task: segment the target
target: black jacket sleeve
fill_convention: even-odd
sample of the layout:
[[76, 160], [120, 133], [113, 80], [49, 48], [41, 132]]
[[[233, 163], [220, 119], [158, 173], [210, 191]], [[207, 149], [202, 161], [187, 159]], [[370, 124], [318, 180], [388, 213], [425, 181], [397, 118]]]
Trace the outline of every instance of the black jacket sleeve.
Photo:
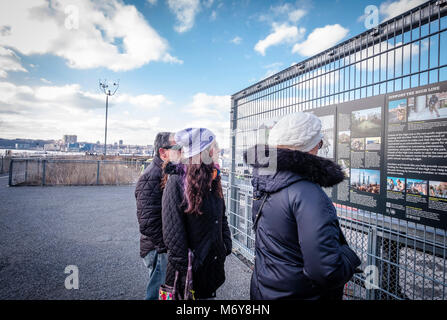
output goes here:
[[304, 264], [304, 274], [319, 286], [326, 288], [336, 288], [342, 286], [352, 278], [355, 268], [361, 263], [357, 256], [346, 245], [342, 245], [340, 241], [340, 230], [337, 221], [337, 217], [333, 205], [320, 187], [309, 182], [307, 188], [300, 188], [300, 193], [299, 200], [293, 201], [294, 213], [297, 223], [299, 242], [302, 251]]
[[223, 235], [223, 240], [225, 245], [226, 251], [226, 255], [227, 255], [231, 254], [232, 250], [232, 244], [231, 233], [229, 227], [227, 218], [226, 213], [226, 208], [224, 203], [223, 215], [222, 220], [222, 225], [223, 231], [222, 229]]
[[135, 193], [137, 208], [137, 216], [139, 224], [139, 228], [141, 233], [149, 238], [159, 252], [165, 251], [165, 246], [163, 241], [162, 228], [161, 205], [162, 192], [160, 187], [161, 177], [161, 169], [152, 165], [147, 172], [143, 174], [137, 183]]
[[175, 271], [179, 271], [180, 275], [180, 279], [184, 278], [186, 275], [188, 264], [188, 245], [185, 222], [184, 212], [181, 206], [183, 199], [183, 189], [180, 182], [181, 178], [177, 175], [170, 175], [166, 184], [162, 199], [162, 211], [163, 233], [163, 239], [168, 251], [168, 263], [166, 275], [166, 284], [173, 286], [175, 275]]

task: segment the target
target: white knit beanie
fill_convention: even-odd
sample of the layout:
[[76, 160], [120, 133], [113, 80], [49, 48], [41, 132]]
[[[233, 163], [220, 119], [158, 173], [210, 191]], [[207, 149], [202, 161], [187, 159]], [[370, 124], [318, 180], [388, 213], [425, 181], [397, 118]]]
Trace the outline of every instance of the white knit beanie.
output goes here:
[[204, 128], [188, 128], [177, 132], [174, 137], [175, 141], [178, 145], [182, 146], [183, 154], [185, 158], [189, 158], [195, 156], [203, 151], [212, 144], [216, 137], [214, 133], [208, 129]]
[[303, 152], [307, 152], [311, 150], [322, 140], [323, 136], [321, 133], [321, 121], [318, 117], [311, 113], [298, 112], [292, 114], [286, 115], [277, 122], [270, 131], [268, 142], [270, 146], [276, 146], [280, 145], [293, 147]]

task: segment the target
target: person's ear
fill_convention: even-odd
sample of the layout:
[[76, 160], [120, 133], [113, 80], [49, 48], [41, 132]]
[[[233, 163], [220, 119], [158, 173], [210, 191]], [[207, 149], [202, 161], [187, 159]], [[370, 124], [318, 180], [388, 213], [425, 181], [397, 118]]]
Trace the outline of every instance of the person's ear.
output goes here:
[[167, 150], [162, 148], [159, 148], [159, 153], [160, 157], [163, 161], [167, 160], [168, 157]]

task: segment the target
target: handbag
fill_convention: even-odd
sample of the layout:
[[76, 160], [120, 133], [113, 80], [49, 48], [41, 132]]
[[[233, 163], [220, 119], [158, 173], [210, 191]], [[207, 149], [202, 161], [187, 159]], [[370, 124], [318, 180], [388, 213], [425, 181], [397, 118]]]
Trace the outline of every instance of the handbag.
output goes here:
[[175, 275], [174, 286], [169, 286], [165, 284], [161, 285], [159, 291], [159, 300], [195, 300], [193, 286], [192, 269], [193, 259], [194, 257], [192, 251], [188, 248], [188, 266], [185, 283], [185, 288], [183, 296], [179, 295], [177, 288], [177, 284], [179, 279], [179, 271], [176, 270]]
[[175, 275], [174, 286], [169, 286], [165, 284], [161, 285], [159, 289], [159, 300], [177, 300], [175, 299], [176, 291], [176, 286], [178, 278], [179, 272], [177, 271], [176, 270]]

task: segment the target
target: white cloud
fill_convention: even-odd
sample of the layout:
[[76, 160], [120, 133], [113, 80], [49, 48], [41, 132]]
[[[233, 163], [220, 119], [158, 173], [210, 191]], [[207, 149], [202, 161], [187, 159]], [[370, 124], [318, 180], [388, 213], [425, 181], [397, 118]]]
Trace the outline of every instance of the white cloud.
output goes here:
[[157, 4], [157, 0], [147, 0], [148, 3], [153, 6]]
[[307, 12], [306, 11], [301, 9], [297, 9], [292, 11], [288, 14], [289, 18], [290, 21], [294, 23], [298, 22]]
[[427, 1], [425, 0], [398, 0], [398, 1], [391, 2], [393, 1], [387, 1], [381, 4], [379, 10], [379, 11], [382, 16], [382, 21], [384, 21], [394, 17], [407, 11]]
[[241, 37], [237, 36], [231, 40], [230, 41], [230, 42], [235, 44], [237, 45], [241, 43], [243, 39]]
[[203, 3], [203, 5], [207, 8], [209, 8], [213, 5], [214, 1], [215, 0], [204, 0]]
[[[105, 96], [101, 93], [83, 91], [77, 83], [63, 86], [20, 86], [7, 82], [0, 82], [0, 136], [7, 138], [25, 137], [30, 138], [58, 138], [68, 132], [74, 132], [78, 134], [79, 140], [92, 142], [103, 139], [105, 108]], [[148, 111], [167, 106], [171, 103], [162, 95], [130, 95], [125, 93], [117, 94], [109, 99], [109, 141], [117, 141], [124, 138], [130, 143], [149, 144], [151, 138], [159, 129], [160, 117]]]
[[213, 10], [210, 16], [210, 20], [213, 21], [215, 21], [217, 17], [217, 12], [214, 10]]
[[9, 28], [7, 33], [0, 36], [0, 45], [9, 47], [25, 55], [38, 54], [52, 54], [64, 58], [70, 67], [81, 69], [103, 67], [116, 71], [123, 71], [137, 68], [152, 61], [161, 61], [173, 63], [182, 62], [177, 58], [172, 57], [168, 52], [169, 48], [167, 41], [160, 36], [147, 22], [142, 14], [132, 5], [127, 5], [117, 0], [78, 0], [74, 6], [71, 0], [53, 0], [50, 7], [45, 0], [28, 1], [24, 0], [17, 0], [12, 2], [6, 1], [0, 2], [0, 28]]
[[9, 71], [20, 72], [29, 72], [21, 65], [20, 58], [11, 50], [0, 46], [0, 78], [6, 78], [7, 76]]
[[51, 81], [44, 78], [40, 78], [41, 81], [47, 84], [51, 84], [52, 82]]
[[197, 93], [192, 97], [192, 101], [185, 109], [186, 112], [193, 115], [193, 120], [185, 121], [175, 130], [177, 130], [189, 127], [204, 127], [209, 129], [216, 134], [216, 138], [221, 148], [229, 148], [230, 132], [230, 118], [231, 96], [227, 95], [221, 96], [215, 96], [204, 93]]
[[272, 23], [276, 20], [280, 20], [283, 21], [288, 20], [293, 23], [298, 22], [303, 16], [307, 14], [307, 11], [302, 8], [297, 8], [296, 6], [289, 3], [283, 3], [285, 4], [275, 6], [271, 6], [268, 13], [259, 15], [259, 21], [264, 22]]
[[199, 0], [168, 0], [168, 5], [170, 9], [176, 16], [178, 23], [174, 28], [178, 33], [183, 33], [191, 29], [194, 25], [195, 17], [200, 10], [200, 4]]
[[194, 115], [198, 117], [215, 116], [219, 118], [225, 117], [229, 112], [231, 105], [231, 96], [215, 96], [209, 95], [205, 93], [198, 93], [193, 96], [193, 101], [186, 107], [185, 111]]
[[347, 35], [349, 31], [348, 29], [344, 28], [338, 24], [333, 25], [326, 25], [325, 27], [319, 28], [314, 29], [308, 36], [306, 40], [300, 43], [295, 44], [292, 50], [293, 53], [298, 53], [303, 56], [311, 56], [316, 54], [322, 51], [335, 45]]
[[285, 43], [291, 43], [297, 41], [302, 38], [305, 32], [305, 28], [298, 28], [295, 26], [291, 26], [286, 23], [280, 25], [276, 23], [273, 23], [272, 28], [272, 32], [264, 39], [257, 42], [254, 49], [262, 55], [264, 55], [267, 48]]

